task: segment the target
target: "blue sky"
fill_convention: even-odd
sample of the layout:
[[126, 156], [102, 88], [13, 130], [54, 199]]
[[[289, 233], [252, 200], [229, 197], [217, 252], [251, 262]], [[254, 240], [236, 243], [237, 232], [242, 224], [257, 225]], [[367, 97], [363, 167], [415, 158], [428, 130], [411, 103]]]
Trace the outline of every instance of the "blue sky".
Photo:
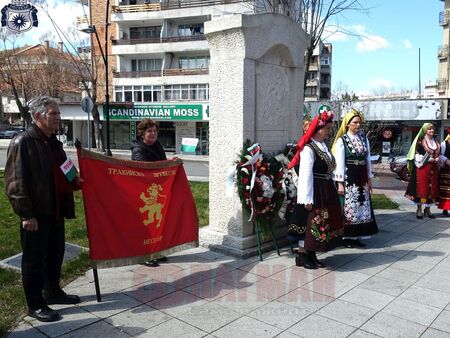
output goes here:
[[[442, 44], [442, 29], [439, 25], [439, 14], [444, 8], [444, 2], [437, 0], [361, 0], [366, 7], [371, 7], [368, 15], [356, 12], [345, 12], [343, 16], [337, 17], [330, 21], [360, 36], [349, 36], [341, 34], [333, 34], [327, 40], [333, 44], [332, 91], [342, 89], [358, 93], [368, 93], [385, 88], [393, 90], [418, 90], [419, 77], [418, 73], [419, 53], [417, 49], [421, 48], [421, 73], [422, 87], [427, 80], [436, 80], [438, 70], [437, 47]], [[38, 43], [41, 35], [49, 31], [53, 32], [55, 43], [61, 39], [55, 34], [55, 29], [45, 12], [46, 10], [62, 30], [74, 25], [76, 16], [83, 16], [83, 9], [79, 3], [57, 0], [31, 0], [33, 4], [45, 1], [45, 10], [37, 5], [38, 11], [39, 27], [26, 32], [23, 37], [28, 43]], [[10, 3], [10, 0], [0, 0], [0, 7]]]
[[361, 37], [336, 34], [327, 39], [333, 44], [332, 83], [332, 90], [342, 87], [347, 90], [358, 93], [369, 92], [383, 88], [398, 90], [410, 89], [418, 91], [419, 77], [419, 47], [421, 58], [421, 77], [422, 87], [427, 80], [436, 80], [438, 72], [438, 63], [437, 54], [438, 46], [443, 44], [442, 28], [439, 24], [439, 14], [444, 8], [444, 2], [437, 0], [366, 0], [365, 5], [371, 8], [368, 15], [356, 12], [347, 12], [344, 16], [339, 18], [338, 24], [351, 32], [361, 35]]

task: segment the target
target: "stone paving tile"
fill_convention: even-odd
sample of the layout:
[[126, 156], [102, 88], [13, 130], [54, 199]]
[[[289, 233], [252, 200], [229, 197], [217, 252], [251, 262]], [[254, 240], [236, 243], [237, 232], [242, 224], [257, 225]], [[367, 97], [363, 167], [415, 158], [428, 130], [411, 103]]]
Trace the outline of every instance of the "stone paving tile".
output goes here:
[[133, 308], [110, 317], [104, 320], [113, 326], [118, 329], [132, 336], [136, 335], [152, 327], [160, 324], [172, 318], [172, 317], [153, 308], [147, 305], [143, 304], [143, 305]]
[[398, 261], [392, 264], [391, 267], [393, 268], [424, 274], [431, 270], [434, 266], [430, 262], [428, 263], [424, 262], [420, 262], [417, 260], [412, 260], [408, 254], [402, 258]]
[[277, 301], [293, 306], [297, 307], [309, 313], [312, 313], [332, 302], [335, 298], [330, 297], [323, 294], [313, 292], [309, 290], [298, 288], [283, 296], [277, 299]]
[[425, 331], [427, 327], [420, 324], [416, 323], [397, 317], [391, 315], [386, 313], [380, 312], [363, 325], [360, 329], [373, 333], [382, 337], [391, 338], [403, 338], [407, 337], [410, 338], [419, 337]]
[[439, 315], [431, 325], [431, 327], [445, 332], [449, 335], [450, 335], [450, 311], [444, 310]]
[[400, 258], [398, 258], [394, 256], [388, 255], [381, 253], [367, 253], [362, 255], [359, 259], [376, 264], [390, 265], [391, 264], [397, 261]]
[[169, 284], [155, 281], [151, 282], [146, 282], [132, 287], [128, 289], [121, 291], [125, 294], [137, 300], [142, 303], [145, 303], [173, 292], [177, 290], [174, 286]]
[[296, 338], [300, 336], [294, 334], [287, 331], [285, 331], [276, 336], [278, 338]]
[[202, 305], [208, 302], [203, 299], [181, 290], [172, 293], [165, 296], [152, 301], [147, 304], [157, 309], [174, 317], [176, 317], [183, 313], [190, 311], [191, 307]]
[[236, 288], [242, 289], [250, 286], [260, 280], [265, 278], [246, 271], [237, 269], [218, 276], [217, 276], [216, 280], [230, 285]]
[[320, 277], [305, 285], [300, 288], [305, 289], [318, 293], [321, 293], [328, 296], [336, 298], [353, 288], [367, 280], [370, 276], [358, 272], [350, 271], [343, 271], [335, 272], [333, 271], [321, 277]]
[[277, 301], [272, 301], [247, 314], [248, 316], [284, 330], [295, 324], [303, 318], [311, 314], [311, 311], [297, 307], [284, 303]]
[[211, 278], [203, 281], [199, 283], [186, 287], [186, 288], [182, 290], [188, 292], [196, 296], [210, 301], [224, 296], [230, 293], [236, 289], [232, 286], [216, 279]]
[[421, 324], [427, 326], [429, 326], [438, 315], [441, 311], [441, 309], [426, 305], [415, 302], [405, 299], [396, 299], [384, 308], [382, 312], [388, 314]]
[[102, 302], [98, 302], [94, 296], [90, 301], [80, 303], [78, 306], [99, 318], [106, 318], [135, 307], [139, 306], [142, 302], [139, 301], [122, 293], [113, 293], [106, 295], [102, 295]]
[[292, 266], [285, 263], [287, 262], [277, 262], [277, 260], [266, 260], [268, 261], [250, 263], [250, 264], [239, 267], [240, 270], [252, 273], [262, 277], [268, 277], [279, 272], [284, 270]]
[[332, 338], [346, 337], [356, 330], [356, 328], [343, 323], [338, 322], [328, 318], [314, 314], [312, 314], [290, 328], [287, 331], [298, 335], [305, 336], [309, 338], [315, 338], [334, 337]]
[[268, 300], [266, 301], [271, 301], [276, 299], [284, 295], [297, 288], [291, 284], [277, 280], [266, 278], [257, 281], [245, 288], [241, 289], [255, 294], [259, 297]]
[[399, 297], [399, 299], [406, 299], [430, 306], [437, 307], [435, 308], [443, 309], [449, 304], [450, 300], [450, 293], [442, 292], [433, 290], [426, 288], [413, 285], [403, 293]]
[[134, 337], [145, 338], [167, 338], [168, 336], [172, 337], [195, 338], [205, 337], [207, 333], [201, 330], [179, 320], [175, 318], [153, 327]]
[[441, 276], [434, 274], [429, 273], [416, 282], [415, 285], [418, 286], [430, 289], [447, 293], [450, 293], [450, 276], [442, 275]]
[[236, 312], [229, 308], [225, 307], [213, 302], [207, 302], [203, 304], [194, 305], [187, 311], [177, 314], [177, 319], [181, 320], [186, 323], [191, 325], [204, 331], [210, 333], [224, 326], [241, 317], [240, 313]]
[[211, 302], [223, 306], [241, 314], [246, 314], [268, 303], [270, 301], [265, 297], [259, 296], [253, 293], [247, 291], [243, 289], [238, 289], [224, 296]]
[[375, 314], [377, 313], [377, 311], [369, 308], [354, 304], [338, 299], [325, 306], [316, 312], [316, 314], [354, 327], [359, 327], [363, 324]]
[[326, 269], [305, 269], [301, 267], [292, 267], [285, 270], [279, 272], [268, 277], [270, 279], [285, 282], [295, 287], [299, 287], [304, 285], [321, 276], [330, 272]]
[[138, 284], [142, 283], [141, 279], [141, 275], [133, 271], [117, 271], [113, 269], [99, 269], [98, 273], [101, 293], [105, 293], [116, 292], [127, 289]]
[[92, 314], [77, 306], [69, 306], [65, 305], [65, 308], [57, 308], [53, 306], [58, 311], [62, 318], [60, 321], [48, 323], [38, 321], [35, 319], [28, 316], [24, 318], [33, 326], [43, 333], [51, 337], [54, 337], [66, 334], [93, 323], [100, 320], [99, 318]]
[[362, 288], [382, 293], [390, 295], [396, 297], [405, 291], [410, 285], [409, 283], [400, 282], [400, 281], [386, 279], [374, 276], [365, 281], [359, 285]]
[[373, 334], [369, 332], [358, 329], [359, 330], [354, 331], [348, 338], [375, 338], [380, 337], [380, 336]]
[[448, 332], [442, 331], [432, 328], [428, 328], [423, 334], [421, 337], [422, 338], [449, 338], [450, 336], [450, 335]]
[[13, 329], [15, 330], [8, 335], [6, 336], [9, 338], [43, 338], [47, 337], [47, 336], [38, 331], [38, 330], [28, 323], [24, 322], [23, 322]]
[[247, 316], [244, 316], [229, 324], [214, 332], [213, 331], [213, 335], [220, 338], [231, 337], [243, 337], [243, 330], [245, 330], [245, 337], [251, 338], [252, 337], [258, 338], [265, 337], [273, 337], [280, 333], [283, 331], [279, 329]]
[[380, 277], [386, 279], [392, 280], [404, 283], [408, 285], [411, 285], [418, 281], [419, 279], [423, 277], [423, 274], [395, 268], [393, 267], [389, 267], [385, 269], [376, 274], [376, 277]]
[[379, 264], [360, 259], [356, 259], [346, 264], [341, 266], [334, 271], [341, 271], [345, 270], [350, 271], [356, 271], [360, 273], [366, 274], [371, 276], [381, 271], [389, 266], [388, 264]]
[[339, 299], [355, 304], [369, 308], [379, 311], [396, 298], [389, 295], [366, 289], [360, 287], [356, 287], [343, 295], [339, 297]]
[[120, 338], [125, 338], [130, 336], [119, 329], [116, 328], [109, 324], [104, 321], [99, 321], [88, 326], [83, 327], [75, 331], [70, 332], [60, 337], [67, 338], [92, 337], [97, 337]]

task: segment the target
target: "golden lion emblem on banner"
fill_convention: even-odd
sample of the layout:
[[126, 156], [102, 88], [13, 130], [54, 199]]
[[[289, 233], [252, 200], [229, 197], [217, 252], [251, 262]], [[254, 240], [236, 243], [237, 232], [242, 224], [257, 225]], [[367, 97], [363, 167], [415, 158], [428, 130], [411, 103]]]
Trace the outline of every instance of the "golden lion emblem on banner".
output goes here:
[[161, 195], [160, 193], [163, 189], [160, 184], [153, 183], [148, 187], [146, 192], [141, 192], [140, 199], [144, 202], [145, 206], [138, 208], [141, 214], [148, 212], [147, 219], [143, 221], [143, 224], [147, 226], [147, 225], [152, 224], [156, 220], [158, 221], [156, 225], [159, 229], [162, 219], [162, 210], [165, 204], [158, 202], [158, 197], [165, 198], [165, 195]]

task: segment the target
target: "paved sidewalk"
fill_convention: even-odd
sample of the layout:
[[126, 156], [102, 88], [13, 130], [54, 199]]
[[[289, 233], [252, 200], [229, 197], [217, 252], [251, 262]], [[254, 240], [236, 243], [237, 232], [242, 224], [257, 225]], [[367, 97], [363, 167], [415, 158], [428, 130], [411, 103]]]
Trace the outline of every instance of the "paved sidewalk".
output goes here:
[[417, 220], [411, 211], [380, 210], [375, 213], [381, 232], [369, 241], [366, 249], [338, 249], [319, 256], [328, 267], [312, 271], [296, 267], [292, 255], [285, 249], [279, 257], [275, 253], [265, 254], [263, 263], [256, 258], [240, 260], [201, 248], [191, 249], [169, 257], [169, 262], [154, 269], [139, 265], [99, 270], [99, 276], [103, 298], [101, 303], [96, 302], [92, 270], [70, 284], [64, 290], [81, 295], [82, 303], [77, 306], [57, 306], [64, 319], [55, 323], [41, 323], [27, 316], [9, 337], [242, 337], [426, 337], [450, 337], [450, 219], [442, 218]]

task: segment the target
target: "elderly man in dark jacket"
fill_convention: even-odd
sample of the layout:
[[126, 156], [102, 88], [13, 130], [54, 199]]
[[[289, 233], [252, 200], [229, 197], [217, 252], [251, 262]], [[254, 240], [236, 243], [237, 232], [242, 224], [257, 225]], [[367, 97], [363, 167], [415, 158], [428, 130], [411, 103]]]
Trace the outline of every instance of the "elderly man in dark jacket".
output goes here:
[[32, 126], [12, 140], [8, 149], [7, 159], [4, 176], [6, 193], [15, 212], [20, 217], [21, 223], [20, 230], [22, 250], [22, 279], [29, 315], [41, 321], [51, 322], [60, 319], [59, 314], [46, 305], [53, 304], [75, 304], [80, 302], [80, 297], [73, 295], [68, 295], [60, 287], [60, 276], [65, 247], [64, 218], [75, 218], [73, 191], [80, 188], [80, 180], [77, 178], [69, 184], [60, 167], [66, 161], [67, 157], [62, 147], [62, 143], [57, 140], [55, 133], [58, 129], [61, 121], [60, 112], [57, 102], [49, 97], [40, 97], [29, 102], [30, 112], [33, 122]]

